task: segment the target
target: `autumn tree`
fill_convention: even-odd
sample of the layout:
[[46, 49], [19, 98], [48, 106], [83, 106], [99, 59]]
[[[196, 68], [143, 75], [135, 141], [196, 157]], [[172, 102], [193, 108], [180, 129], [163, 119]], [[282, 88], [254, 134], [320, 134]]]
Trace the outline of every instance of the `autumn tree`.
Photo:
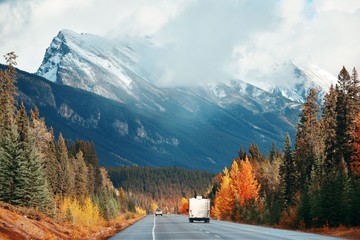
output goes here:
[[215, 219], [226, 220], [231, 220], [231, 218], [233, 214], [234, 198], [232, 189], [231, 184], [231, 179], [229, 173], [229, 171], [226, 167], [223, 172], [222, 182], [221, 182], [219, 191], [218, 192], [215, 197], [214, 204], [214, 206], [212, 210], [213, 216]]
[[178, 212], [181, 214], [185, 214], [185, 216], [188, 212], [189, 207], [189, 203], [188, 199], [183, 197], [181, 200], [180, 205]]
[[80, 199], [86, 199], [84, 198], [88, 196], [88, 170], [86, 164], [84, 160], [82, 151], [78, 151], [80, 152], [76, 155], [75, 172], [75, 195]]
[[351, 159], [351, 170], [354, 176], [360, 177], [360, 112], [359, 112], [356, 119], [355, 120], [355, 129], [353, 134], [354, 136], [354, 141], [353, 146], [354, 152]]
[[57, 182], [56, 193], [60, 195], [61, 196], [70, 196], [71, 194], [71, 186], [72, 184], [70, 183], [71, 175], [70, 177], [71, 171], [71, 167], [68, 152], [67, 145], [66, 147], [65, 141], [61, 133], [60, 133], [56, 149], [56, 153], [59, 168], [57, 172]]
[[[234, 200], [238, 200], [239, 205], [240, 209], [247, 205], [249, 206], [251, 204], [256, 203], [259, 197], [260, 186], [256, 178], [252, 165], [247, 158], [243, 161], [240, 161], [237, 171], [237, 164], [235, 160], [230, 173], [231, 181], [231, 188], [233, 192]], [[238, 221], [242, 220], [237, 217], [241, 217], [241, 213], [240, 216], [236, 216], [236, 220]], [[253, 205], [252, 208], [257, 205]], [[234, 170], [232, 169], [234, 165]]]

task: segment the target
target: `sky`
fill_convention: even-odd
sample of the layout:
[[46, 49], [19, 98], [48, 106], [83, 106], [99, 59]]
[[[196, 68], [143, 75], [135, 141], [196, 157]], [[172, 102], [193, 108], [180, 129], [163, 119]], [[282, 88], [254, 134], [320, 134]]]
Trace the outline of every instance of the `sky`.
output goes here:
[[[145, 54], [151, 64], [151, 71], [156, 72], [159, 84], [168, 85], [178, 82], [189, 83], [204, 79], [211, 81], [228, 78], [252, 79], [259, 82], [277, 66], [292, 61], [300, 65], [313, 64], [336, 76], [344, 65], [349, 69], [360, 66], [360, 0], [179, 0], [25, 0], [0, 0], [0, 54], [3, 55], [14, 50], [18, 56], [17, 62], [20, 69], [30, 72], [36, 72], [42, 61], [46, 49], [60, 30], [69, 29], [79, 33], [90, 33], [110, 38], [115, 38], [127, 35], [134, 36], [154, 36], [164, 47]], [[3, 57], [0, 62], [4, 63]]]

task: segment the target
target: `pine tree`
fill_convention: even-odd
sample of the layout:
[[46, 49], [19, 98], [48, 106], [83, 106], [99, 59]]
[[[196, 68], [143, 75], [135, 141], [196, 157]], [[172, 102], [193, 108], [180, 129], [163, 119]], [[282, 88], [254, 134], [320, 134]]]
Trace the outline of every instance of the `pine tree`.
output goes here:
[[80, 150], [79, 152], [76, 156], [76, 162], [75, 181], [75, 195], [79, 198], [85, 198], [87, 195], [88, 197], [88, 178], [87, 180], [88, 175], [88, 171], [83, 156], [83, 154]]
[[29, 123], [24, 105], [22, 103], [17, 115], [17, 121], [20, 145], [19, 147], [22, 151], [23, 156], [19, 165], [18, 169], [16, 169], [16, 175], [18, 180], [15, 188], [14, 195], [17, 198], [13, 202], [18, 205], [30, 207], [36, 207], [45, 212], [50, 206], [51, 198], [43, 168], [42, 162], [36, 150], [35, 139], [33, 131]]
[[269, 157], [270, 162], [271, 162], [279, 155], [274, 142], [273, 141]]
[[251, 145], [250, 143], [249, 149], [249, 153], [248, 157], [249, 161], [253, 162], [254, 161], [259, 161], [263, 160], [263, 157], [262, 157], [259, 149], [257, 144], [253, 143]]
[[16, 56], [13, 52], [5, 55], [5, 58], [9, 68], [5, 71], [0, 71], [0, 149], [0, 200], [13, 204], [17, 197], [13, 194], [18, 184], [19, 186], [19, 179], [17, 175], [17, 172], [23, 160], [23, 150], [20, 146], [19, 133], [18, 135], [17, 127], [14, 115], [15, 111], [15, 101], [14, 96], [16, 93], [16, 88], [15, 86], [16, 78], [14, 65], [16, 65]]
[[324, 105], [322, 117], [321, 122], [322, 126], [321, 127], [324, 134], [325, 148], [325, 168], [328, 172], [339, 163], [336, 162], [338, 154], [337, 135], [336, 136], [337, 122], [337, 113], [336, 111], [337, 93], [335, 89], [332, 84], [329, 91], [324, 98]]
[[70, 165], [68, 157], [68, 151], [66, 146], [65, 141], [61, 133], [60, 133], [56, 150], [57, 155], [56, 153], [59, 168], [57, 172], [57, 182], [56, 193], [60, 195], [61, 196], [69, 196], [70, 194]]
[[310, 179], [311, 171], [315, 162], [323, 159], [324, 149], [323, 137], [321, 133], [320, 124], [318, 119], [319, 111], [320, 113], [318, 102], [317, 93], [315, 89], [311, 89], [303, 108], [300, 114], [300, 120], [298, 124], [296, 136], [295, 150], [294, 155], [296, 162], [296, 166], [297, 170], [300, 174], [300, 186], [305, 186], [308, 179]]
[[285, 208], [290, 207], [294, 205], [295, 198], [296, 184], [296, 169], [294, 160], [292, 156], [292, 149], [291, 151], [292, 146], [290, 137], [288, 133], [287, 132], [286, 137], [284, 143], [284, 160], [280, 167], [281, 184], [282, 192], [283, 199]]
[[320, 209], [319, 216], [320, 224], [329, 224], [329, 226], [334, 227], [338, 226], [341, 224], [345, 224], [349, 223], [350, 219], [350, 208], [351, 198], [350, 200], [351, 186], [350, 179], [348, 175], [347, 165], [342, 158], [338, 165], [332, 171], [328, 173], [325, 180], [320, 189]]
[[239, 159], [241, 160], [245, 160], [246, 156], [246, 152], [243, 148], [241, 144], [239, 152]]
[[19, 184], [19, 179], [17, 173], [19, 167], [23, 161], [23, 151], [20, 145], [19, 136], [15, 122], [14, 117], [9, 113], [13, 110], [9, 109], [5, 109], [9, 112], [4, 116], [6, 116], [0, 138], [0, 152], [2, 153], [0, 156], [0, 200], [6, 202], [10, 203], [14, 203], [14, 201], [17, 197], [14, 194], [16, 186]]
[[14, 66], [16, 66], [17, 65], [16, 60], [17, 56], [14, 52], [10, 52], [3, 57], [5, 58], [7, 65], [7, 70], [3, 71], [0, 70], [0, 118], [2, 118], [2, 113], [5, 113], [7, 108], [11, 108], [13, 112], [15, 111], [16, 107], [16, 102], [14, 97], [17, 95], [17, 87], [15, 86], [16, 80], [16, 71]]
[[337, 141], [339, 149], [338, 159], [344, 158], [345, 162], [349, 165], [351, 161], [351, 157], [353, 153], [353, 134], [355, 127], [354, 121], [358, 111], [358, 106], [357, 97], [359, 92], [357, 85], [358, 83], [356, 70], [355, 69], [352, 78], [349, 74], [345, 67], [343, 67], [338, 76], [337, 101], [336, 107], [337, 117], [337, 126], [336, 131], [337, 137]]

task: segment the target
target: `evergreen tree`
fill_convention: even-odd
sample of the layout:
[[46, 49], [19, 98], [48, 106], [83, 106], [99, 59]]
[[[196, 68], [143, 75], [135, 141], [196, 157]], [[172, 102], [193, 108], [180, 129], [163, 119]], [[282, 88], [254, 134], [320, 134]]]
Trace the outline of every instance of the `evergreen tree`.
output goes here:
[[337, 126], [336, 131], [337, 137], [337, 141], [339, 149], [338, 159], [344, 158], [345, 162], [349, 165], [351, 160], [351, 157], [353, 153], [353, 134], [355, 127], [354, 121], [358, 111], [358, 106], [359, 102], [357, 101], [359, 90], [357, 85], [358, 83], [356, 70], [355, 69], [352, 78], [344, 66], [338, 75], [337, 102], [336, 106], [337, 118]]
[[337, 93], [335, 89], [332, 84], [329, 91], [324, 98], [324, 105], [322, 117], [321, 121], [322, 125], [322, 132], [324, 133], [325, 149], [325, 168], [328, 172], [335, 167], [339, 163], [336, 160], [338, 155], [337, 138], [336, 132], [337, 126], [337, 113], [336, 111]]
[[15, 118], [14, 116], [15, 110], [15, 101], [14, 96], [16, 93], [15, 81], [16, 83], [15, 68], [12, 66], [16, 65], [16, 56], [13, 52], [6, 55], [4, 55], [9, 68], [5, 71], [0, 71], [0, 149], [0, 200], [10, 203], [15, 203], [17, 197], [13, 194], [19, 182], [17, 171], [19, 171], [19, 167], [23, 161], [23, 150], [20, 146], [20, 141]]
[[19, 147], [22, 151], [23, 156], [16, 173], [18, 179], [13, 196], [16, 196], [15, 203], [22, 206], [33, 207], [37, 207], [46, 212], [51, 202], [50, 199], [51, 198], [43, 168], [42, 162], [36, 150], [35, 139], [32, 128], [30, 128], [29, 122], [24, 105], [22, 103], [17, 115], [17, 121], [20, 145]]
[[277, 150], [274, 142], [273, 141], [269, 157], [271, 163], [275, 158], [276, 158], [280, 155], [279, 154]]
[[351, 188], [350, 179], [348, 175], [347, 167], [345, 161], [342, 159], [339, 164], [332, 171], [328, 173], [324, 182], [321, 187], [320, 192], [319, 217], [320, 224], [329, 224], [329, 226], [334, 227], [338, 226], [341, 224], [345, 224], [349, 223], [350, 217], [350, 198]]
[[300, 174], [300, 186], [305, 186], [308, 179], [310, 179], [311, 171], [315, 162], [323, 159], [324, 150], [323, 137], [321, 133], [320, 124], [318, 119], [319, 111], [320, 113], [318, 102], [317, 93], [315, 89], [311, 89], [303, 108], [300, 114], [300, 120], [298, 124], [296, 136], [295, 150], [294, 155], [296, 162], [296, 166], [297, 170]]
[[250, 143], [249, 149], [249, 153], [248, 158], [250, 162], [257, 161], [259, 161], [263, 160], [263, 157], [262, 157], [259, 149], [257, 144], [253, 143], [251, 145]]
[[67, 147], [65, 143], [65, 141], [61, 133], [60, 133], [56, 150], [57, 155], [56, 153], [59, 168], [57, 172], [57, 182], [56, 193], [62, 196], [70, 196], [71, 191], [70, 187], [70, 166]]
[[283, 199], [285, 208], [292, 206], [293, 206], [295, 200], [296, 182], [296, 172], [295, 163], [292, 156], [292, 149], [291, 151], [292, 146], [290, 137], [288, 133], [287, 132], [286, 137], [284, 143], [284, 160], [280, 167], [281, 184], [282, 192]]
[[14, 117], [9, 113], [13, 110], [9, 109], [5, 109], [9, 112], [5, 116], [6, 116], [0, 138], [0, 152], [2, 153], [0, 156], [0, 200], [6, 202], [11, 203], [15, 203], [14, 200], [18, 198], [14, 194], [16, 186], [19, 184], [19, 180], [17, 172], [19, 169], [19, 167], [23, 161], [23, 151], [20, 145], [19, 136], [15, 122]]
[[241, 144], [239, 152], [239, 159], [241, 160], [245, 160], [246, 156], [246, 152], [243, 148]]
[[75, 195], [80, 198], [85, 198], [87, 195], [88, 197], [88, 178], [87, 180], [88, 175], [88, 171], [83, 156], [83, 154], [80, 150], [79, 152], [76, 156], [76, 162], [75, 181]]
[[4, 113], [5, 113], [7, 108], [11, 108], [13, 112], [15, 111], [16, 107], [15, 95], [17, 95], [17, 88], [15, 84], [16, 82], [16, 75], [15, 66], [17, 65], [16, 60], [17, 56], [14, 52], [10, 52], [3, 57], [5, 58], [7, 65], [7, 70], [3, 71], [0, 70], [0, 118], [2, 118], [3, 114]]

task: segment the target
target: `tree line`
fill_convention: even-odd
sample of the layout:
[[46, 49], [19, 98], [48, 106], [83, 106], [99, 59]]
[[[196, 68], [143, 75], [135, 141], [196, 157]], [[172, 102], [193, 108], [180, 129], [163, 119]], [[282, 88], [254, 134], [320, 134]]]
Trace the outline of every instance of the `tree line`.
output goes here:
[[151, 167], [140, 167], [136, 166], [132, 167], [128, 166], [126, 167], [111, 167], [107, 168], [110, 178], [114, 184], [115, 187], [123, 189], [134, 203], [151, 213], [157, 207], [159, 207], [165, 212], [177, 213], [181, 197], [189, 198], [198, 195], [204, 195], [211, 184], [214, 174], [203, 171], [185, 169], [177, 167], [161, 167], [157, 168]]
[[269, 156], [261, 154], [256, 144], [251, 144], [248, 153], [240, 147], [239, 155], [233, 162], [230, 169], [225, 168], [223, 172], [216, 176], [214, 184], [208, 192], [208, 196], [213, 200], [212, 214], [213, 218], [240, 222], [270, 224], [280, 224], [284, 226], [295, 228], [307, 228], [328, 226], [335, 227], [340, 225], [359, 226], [360, 218], [360, 85], [357, 70], [353, 69], [351, 75], [344, 66], [338, 76], [338, 82], [335, 86], [331, 86], [320, 106], [316, 89], [311, 89], [301, 111], [296, 134], [294, 147], [291, 142], [290, 135], [286, 135], [283, 148], [279, 150], [273, 145]]
[[[74, 222], [80, 219], [84, 219], [84, 215], [91, 216], [97, 221], [110, 219], [121, 213], [131, 210], [135, 211], [135, 207], [129, 208], [130, 204], [124, 191], [115, 189], [105, 169], [100, 167], [93, 143], [81, 140], [71, 141], [65, 140], [60, 132], [56, 142], [53, 129], [46, 126], [44, 120], [40, 116], [39, 110], [35, 107], [28, 114], [23, 103], [18, 103], [15, 98], [18, 93], [16, 86], [16, 54], [12, 52], [4, 55], [8, 66], [6, 70], [0, 70], [0, 196], [0, 200], [13, 205], [34, 208], [44, 212], [53, 217]], [[94, 224], [90, 219], [86, 224]]]

